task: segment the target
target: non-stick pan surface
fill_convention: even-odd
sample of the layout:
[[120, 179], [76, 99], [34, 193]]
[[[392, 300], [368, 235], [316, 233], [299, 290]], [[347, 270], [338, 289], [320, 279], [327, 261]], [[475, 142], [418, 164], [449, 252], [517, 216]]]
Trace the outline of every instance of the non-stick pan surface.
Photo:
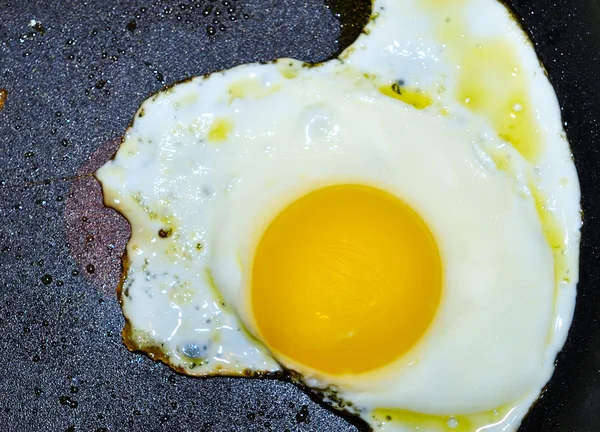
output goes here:
[[[138, 105], [151, 94], [178, 80], [247, 62], [265, 61], [286, 55], [313, 62], [329, 58], [355, 38], [357, 29], [347, 23], [361, 21], [365, 8], [339, 1], [326, 4], [321, 0], [159, 0], [144, 4], [138, 0], [83, 1], [67, 0], [28, 2], [0, 0], [0, 87], [9, 92], [0, 120], [0, 431], [24, 431], [185, 430], [202, 431], [350, 431], [360, 427], [321, 407], [293, 385], [275, 380], [214, 378], [198, 380], [179, 375], [143, 355], [128, 352], [121, 341], [122, 317], [115, 293], [128, 226], [116, 213], [102, 208], [100, 189], [89, 174], [111, 155]], [[543, 397], [523, 423], [521, 432], [600, 432], [600, 240], [598, 223], [600, 199], [600, 4], [595, 0], [556, 2], [552, 0], [514, 0], [510, 5], [532, 37], [558, 95], [582, 185], [585, 222], [582, 241], [581, 272], [575, 318], [566, 347], [558, 358], [556, 372]]]

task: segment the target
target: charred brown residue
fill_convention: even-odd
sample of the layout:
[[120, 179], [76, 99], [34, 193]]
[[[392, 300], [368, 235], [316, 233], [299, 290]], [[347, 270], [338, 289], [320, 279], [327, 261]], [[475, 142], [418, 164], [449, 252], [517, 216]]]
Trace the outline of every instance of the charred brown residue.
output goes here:
[[105, 79], [101, 79], [97, 81], [94, 86], [96, 89], [100, 90], [104, 88], [108, 81]]
[[127, 24], [126, 28], [131, 32], [134, 33], [137, 27], [137, 23], [135, 19], [133, 19]]
[[[305, 383], [302, 375], [294, 370], [284, 368], [284, 371], [276, 378], [282, 381], [289, 382], [293, 384], [309, 396], [312, 401], [342, 417], [349, 423], [353, 425], [360, 431], [374, 431], [371, 427], [360, 418], [359, 411], [351, 402], [341, 399], [337, 394], [337, 389], [331, 386], [323, 389], [315, 389], [310, 387]], [[310, 414], [307, 406], [303, 405], [295, 416], [298, 423], [310, 423]]]
[[326, 5], [340, 23], [340, 33], [337, 41], [338, 45], [338, 51], [335, 56], [340, 54], [358, 38], [371, 19], [372, 9], [372, 0], [359, 0], [355, 1], [341, 0], [326, 0]]
[[[194, 378], [201, 378], [226, 376], [236, 378], [245, 378], [267, 380], [275, 380], [293, 384], [307, 394], [312, 401], [342, 417], [360, 431], [373, 431], [357, 414], [357, 411], [352, 404], [339, 398], [335, 389], [330, 388], [317, 390], [309, 388], [304, 382], [301, 375], [294, 371], [283, 368], [279, 371], [257, 371], [249, 369], [239, 370], [224, 369], [217, 367], [215, 372], [199, 374], [192, 374], [190, 370], [173, 364], [161, 346], [139, 346], [134, 335], [134, 330], [128, 318], [125, 315], [125, 325], [122, 332], [123, 341], [127, 348], [132, 352], [144, 354], [156, 361], [162, 362], [176, 372]], [[310, 424], [311, 420], [308, 405], [302, 405], [295, 414], [296, 423]], [[125, 279], [124, 275], [118, 288], [118, 297], [121, 304], [124, 291]], [[127, 274], [128, 260], [126, 253], [123, 257], [123, 275]], [[247, 416], [248, 420], [253, 420], [255, 415], [252, 413]], [[174, 378], [169, 382], [176, 383]]]
[[[233, 377], [247, 377], [277, 379], [284, 380], [285, 375], [280, 372], [263, 372], [244, 370], [235, 370], [229, 369], [225, 370], [218, 368], [215, 373], [191, 374], [191, 368], [186, 368], [175, 365], [171, 362], [168, 355], [160, 345], [148, 345], [140, 346], [138, 340], [135, 336], [135, 331], [128, 317], [124, 313], [125, 324], [122, 331], [122, 339], [124, 344], [130, 352], [145, 354], [154, 361], [161, 362], [180, 374], [190, 376], [195, 378], [200, 377], [226, 376]], [[126, 249], [124, 251], [121, 260], [121, 271], [119, 281], [116, 287], [116, 293], [119, 303], [123, 305], [123, 297], [128, 295], [128, 289], [126, 288], [126, 278], [129, 271], [130, 264]]]
[[168, 238], [172, 235], [173, 231], [172, 228], [162, 228], [164, 229], [160, 229], [158, 233], [159, 237], [164, 239]]
[[45, 27], [43, 26], [41, 22], [35, 21], [30, 27], [42, 36], [45, 35], [46, 31]]
[[[195, 378], [220, 377], [224, 376], [228, 377], [239, 378], [247, 377], [249, 378], [272, 379], [285, 381], [285, 374], [281, 372], [255, 371], [243, 370], [225, 369], [221, 366], [217, 366], [214, 371], [203, 373], [191, 373], [192, 368], [181, 367], [173, 364], [168, 355], [160, 345], [148, 345], [140, 346], [137, 341], [133, 327], [128, 317], [124, 315], [125, 323], [122, 333], [123, 342], [129, 351], [146, 355], [153, 360], [165, 364], [177, 373]], [[119, 301], [122, 305], [124, 293], [123, 287], [125, 283], [125, 275], [118, 287], [117, 293]], [[126, 255], [123, 256], [123, 266], [125, 270], [123, 275], [127, 274], [128, 260]]]
[[6, 89], [2, 88], [0, 88], [0, 110], [1, 112], [3, 108], [8, 97], [8, 92]]

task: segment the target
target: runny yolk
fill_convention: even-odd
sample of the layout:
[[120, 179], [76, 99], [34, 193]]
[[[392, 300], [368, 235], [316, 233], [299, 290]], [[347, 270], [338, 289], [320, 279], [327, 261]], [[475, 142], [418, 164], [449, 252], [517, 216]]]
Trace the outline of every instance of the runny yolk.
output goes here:
[[384, 366], [397, 359], [417, 343], [432, 321], [440, 301], [442, 286], [442, 269], [439, 251], [432, 234], [420, 216], [402, 200], [377, 188], [353, 184], [343, 184], [318, 189], [298, 199], [278, 214], [265, 231], [256, 248], [253, 266], [250, 296], [255, 322], [262, 339], [274, 353], [294, 363], [328, 374], [359, 374]]

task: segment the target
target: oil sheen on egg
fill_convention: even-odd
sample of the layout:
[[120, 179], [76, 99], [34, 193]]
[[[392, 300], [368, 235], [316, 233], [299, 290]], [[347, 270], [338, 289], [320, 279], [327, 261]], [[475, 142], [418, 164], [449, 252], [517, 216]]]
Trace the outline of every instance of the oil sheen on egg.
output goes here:
[[502, 5], [494, 0], [382, 0], [374, 2], [372, 20], [358, 40], [338, 58], [312, 68], [292, 59], [244, 66], [179, 83], [143, 103], [116, 156], [95, 174], [103, 186], [106, 204], [119, 210], [131, 223], [132, 235], [127, 247], [127, 270], [121, 294], [127, 324], [123, 335], [129, 348], [140, 349], [189, 375], [246, 375], [284, 370], [324, 397], [332, 406], [355, 413], [377, 431], [514, 431], [550, 377], [571, 322], [577, 281], [580, 216], [578, 179], [562, 127], [557, 99], [527, 38]]

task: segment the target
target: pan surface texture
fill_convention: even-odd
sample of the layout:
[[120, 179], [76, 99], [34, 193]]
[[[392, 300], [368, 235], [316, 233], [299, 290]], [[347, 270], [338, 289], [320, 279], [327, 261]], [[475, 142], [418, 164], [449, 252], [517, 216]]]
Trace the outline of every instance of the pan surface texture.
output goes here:
[[[120, 279], [122, 255], [129, 232], [128, 223], [114, 211], [103, 207], [100, 186], [90, 175], [112, 155], [138, 106], [151, 94], [180, 80], [245, 63], [291, 57], [315, 63], [332, 57], [356, 38], [370, 5], [366, 2], [303, 0], [155, 0], [146, 3], [136, 0], [94, 2], [67, 0], [24, 2], [0, 0], [0, 107], [0, 179], [0, 431], [267, 431], [354, 431], [366, 428], [360, 421], [338, 415], [314, 401], [295, 385], [272, 379], [188, 378], [143, 355], [129, 352], [122, 343], [123, 316], [114, 291]], [[558, 355], [556, 371], [543, 396], [524, 420], [519, 432], [600, 432], [600, 226], [600, 16], [600, 3], [595, 0], [556, 2], [552, 0], [512, 0], [509, 4], [533, 41], [558, 96], [581, 182], [584, 217], [577, 302], [573, 325], [563, 351]]]

